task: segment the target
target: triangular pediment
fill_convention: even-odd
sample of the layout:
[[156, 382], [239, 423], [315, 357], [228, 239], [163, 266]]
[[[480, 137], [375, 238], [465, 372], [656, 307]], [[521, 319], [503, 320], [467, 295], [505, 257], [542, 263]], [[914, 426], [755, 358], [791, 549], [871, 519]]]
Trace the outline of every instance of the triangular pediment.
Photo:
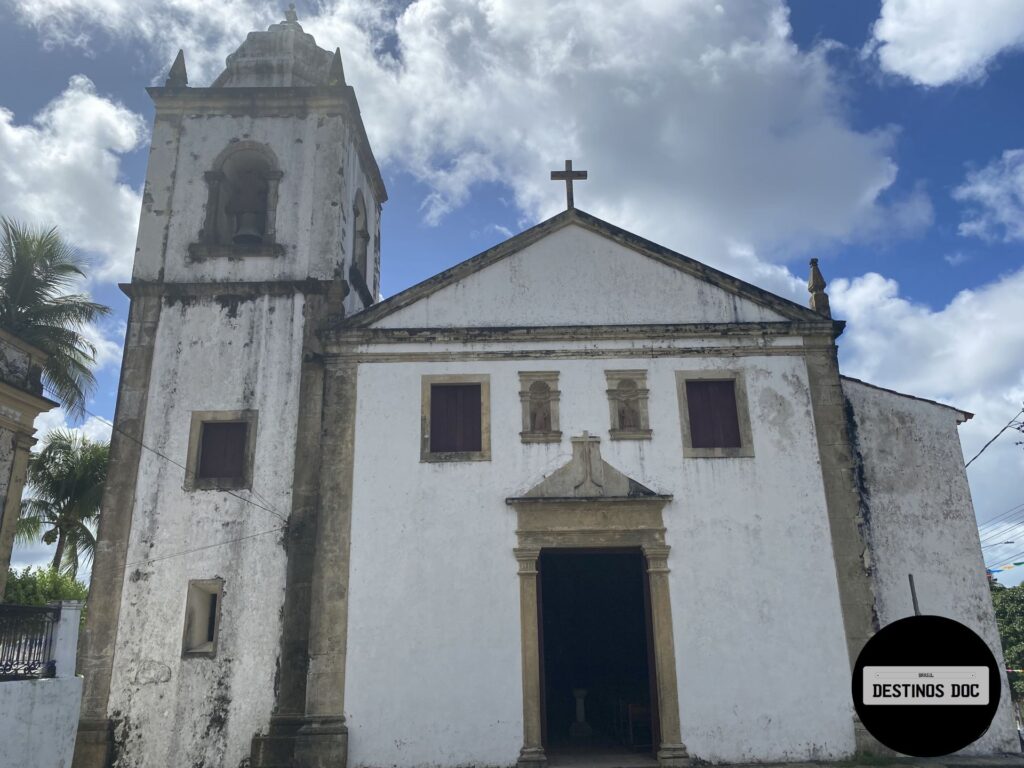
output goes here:
[[480, 254], [349, 318], [344, 325], [353, 328], [428, 328], [580, 326], [823, 321], [822, 315], [572, 208]]
[[510, 503], [598, 500], [608, 501], [627, 500], [669, 500], [671, 496], [659, 494], [635, 480], [603, 460], [600, 453], [600, 439], [585, 432], [581, 436], [572, 438], [573, 457], [570, 461], [549, 475], [521, 496], [508, 499]]

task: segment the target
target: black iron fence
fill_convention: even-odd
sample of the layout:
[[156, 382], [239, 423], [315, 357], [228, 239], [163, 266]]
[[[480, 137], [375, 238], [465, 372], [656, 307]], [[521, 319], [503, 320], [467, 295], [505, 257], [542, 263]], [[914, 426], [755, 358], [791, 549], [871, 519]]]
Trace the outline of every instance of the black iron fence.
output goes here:
[[50, 677], [54, 677], [56, 672], [56, 662], [54, 658], [54, 640], [61, 611], [59, 606], [45, 607], [0, 604], [0, 681]]

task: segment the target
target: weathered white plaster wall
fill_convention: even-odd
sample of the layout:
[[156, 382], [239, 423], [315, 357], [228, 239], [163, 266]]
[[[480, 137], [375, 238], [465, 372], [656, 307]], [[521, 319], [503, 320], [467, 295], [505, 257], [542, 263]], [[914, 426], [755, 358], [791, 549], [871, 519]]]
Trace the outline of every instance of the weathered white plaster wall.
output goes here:
[[15, 768], [69, 768], [72, 760], [81, 699], [83, 680], [77, 676], [69, 678], [0, 682], [0, 766]]
[[[657, 492], [675, 494], [665, 511], [670, 555], [672, 604], [683, 738], [694, 757], [715, 761], [776, 760], [839, 757], [853, 752], [848, 663], [804, 362], [800, 356], [650, 358], [634, 352], [606, 359], [587, 359], [583, 351], [578, 358], [484, 362], [362, 363], [358, 375], [346, 701], [351, 766], [513, 765], [522, 744], [522, 690], [515, 513], [503, 499], [523, 493], [571, 458], [569, 438], [586, 430], [601, 437], [602, 458]], [[756, 457], [750, 459], [683, 459], [675, 370], [717, 368], [745, 372]], [[491, 462], [441, 463], [419, 462], [420, 376], [441, 373], [488, 373], [491, 378]], [[652, 441], [610, 441], [605, 369], [647, 369]], [[519, 370], [558, 370], [562, 443], [522, 445]], [[463, 347], [482, 353], [501, 348], [495, 343]], [[432, 352], [451, 351], [455, 347], [429, 345]]]
[[[845, 378], [842, 386], [851, 406], [863, 469], [863, 492], [867, 504], [872, 555], [872, 579], [880, 626], [914, 614], [908, 574], [913, 574], [921, 612], [953, 618], [976, 631], [991, 648], [1002, 669], [1004, 665], [957, 428], [958, 410], [888, 391]], [[1000, 705], [988, 733], [964, 751], [967, 755], [1019, 750], [1005, 672]]]
[[[304, 302], [298, 294], [238, 301], [209, 299], [164, 304], [157, 335], [145, 428], [145, 445], [141, 457], [114, 663], [110, 704], [122, 768], [164, 767], [168, 765], [237, 766], [248, 754], [253, 734], [267, 726], [272, 707], [286, 564], [280, 531], [261, 535], [284, 524], [276, 515], [242, 500], [247, 498], [287, 516], [291, 499]], [[259, 410], [252, 492], [192, 491], [183, 490], [185, 463], [192, 410]], [[217, 577], [225, 580], [216, 658], [181, 657], [187, 581]]]
[[736, 296], [576, 225], [569, 225], [474, 274], [378, 321], [376, 327], [524, 326], [607, 324], [753, 322], [785, 319], [776, 313]]
[[[352, 209], [357, 189], [362, 189], [366, 204], [370, 236], [368, 256], [371, 263], [378, 257], [379, 213], [370, 184], [360, 166], [353, 128], [340, 116], [326, 117], [312, 112], [306, 117], [195, 116], [178, 119], [159, 117], [155, 120], [133, 276], [138, 279], [174, 282], [218, 282], [346, 278], [353, 257]], [[208, 187], [203, 174], [213, 169], [217, 157], [234, 142], [251, 141], [267, 145], [275, 154], [283, 175], [279, 182], [275, 241], [286, 248], [284, 257], [212, 258], [199, 262], [188, 261], [188, 244], [197, 242], [205, 221]], [[346, 310], [350, 312], [363, 308], [354, 291], [346, 298]], [[376, 263], [367, 280], [375, 282]]]

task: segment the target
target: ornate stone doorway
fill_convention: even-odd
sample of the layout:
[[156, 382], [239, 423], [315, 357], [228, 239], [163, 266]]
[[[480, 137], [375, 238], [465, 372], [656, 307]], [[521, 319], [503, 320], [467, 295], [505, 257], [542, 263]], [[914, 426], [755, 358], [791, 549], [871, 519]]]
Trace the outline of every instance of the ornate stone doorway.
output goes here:
[[687, 751], [681, 740], [668, 570], [669, 547], [665, 543], [662, 509], [672, 498], [646, 488], [600, 459], [599, 439], [585, 434], [573, 439], [573, 459], [523, 496], [509, 498], [505, 501], [516, 510], [518, 546], [514, 552], [519, 563], [523, 686], [524, 742], [519, 761], [520, 768], [545, 765], [541, 656], [541, 635], [538, 568], [542, 551], [626, 550], [641, 551], [645, 559], [650, 608], [650, 635], [655, 676], [657, 721], [651, 727], [658, 734], [657, 757], [661, 766], [682, 766], [688, 763]]
[[568, 550], [544, 549], [539, 558], [539, 609], [542, 740], [549, 761], [556, 755], [571, 757], [593, 754], [653, 755], [660, 740], [656, 681], [645, 560], [641, 550]]

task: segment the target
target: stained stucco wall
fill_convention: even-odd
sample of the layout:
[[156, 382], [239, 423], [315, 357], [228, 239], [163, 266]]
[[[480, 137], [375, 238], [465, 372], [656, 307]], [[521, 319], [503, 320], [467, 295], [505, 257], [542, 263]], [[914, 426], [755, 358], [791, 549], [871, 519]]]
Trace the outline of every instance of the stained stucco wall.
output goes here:
[[[1004, 665], [957, 428], [957, 410], [843, 379], [843, 388], [851, 408], [863, 470], [863, 490], [868, 512], [873, 587], [880, 626], [914, 614], [908, 574], [913, 574], [922, 613], [950, 617], [972, 628], [988, 643], [1002, 669]], [[1020, 750], [1013, 719], [1005, 674], [998, 713], [988, 733], [964, 752], [975, 754]]]
[[[209, 300], [164, 304], [156, 341], [144, 441], [149, 448], [141, 456], [113, 670], [110, 706], [121, 768], [155, 768], [170, 765], [237, 766], [248, 754], [252, 735], [267, 726], [273, 702], [286, 562], [279, 532], [264, 534], [284, 524], [278, 517], [223, 491], [183, 491], [185, 463], [192, 410], [259, 410], [252, 490], [234, 493], [286, 515], [290, 505], [303, 317], [302, 296], [275, 296], [236, 302]], [[187, 584], [189, 579], [224, 579], [217, 657], [181, 657]], [[200, 548], [182, 557], [176, 553]]]
[[67, 678], [0, 682], [0, 765], [21, 768], [69, 768], [73, 754], [82, 688], [82, 679], [77, 677]]
[[554, 232], [517, 253], [380, 320], [376, 327], [518, 326], [571, 325], [618, 323], [673, 323], [756, 322], [782, 319], [778, 314], [636, 252], [581, 227], [572, 225]]
[[[675, 495], [665, 509], [683, 739], [694, 757], [715, 761], [777, 760], [840, 757], [853, 751], [848, 663], [804, 363], [800, 356], [650, 358], [636, 352], [590, 360], [581, 352], [578, 358], [430, 363], [363, 363], [358, 378], [346, 696], [350, 766], [513, 765], [522, 744], [522, 689], [515, 514], [503, 499], [523, 493], [571, 458], [569, 438], [586, 430], [601, 437], [602, 458], [655, 491]], [[753, 459], [683, 459], [675, 371], [716, 368], [745, 372], [755, 450]], [[420, 376], [439, 373], [490, 374], [492, 461], [442, 464], [419, 462]], [[647, 369], [652, 441], [610, 441], [605, 369]], [[519, 370], [559, 370], [562, 443], [522, 445]], [[473, 345], [483, 354], [497, 345]]]

